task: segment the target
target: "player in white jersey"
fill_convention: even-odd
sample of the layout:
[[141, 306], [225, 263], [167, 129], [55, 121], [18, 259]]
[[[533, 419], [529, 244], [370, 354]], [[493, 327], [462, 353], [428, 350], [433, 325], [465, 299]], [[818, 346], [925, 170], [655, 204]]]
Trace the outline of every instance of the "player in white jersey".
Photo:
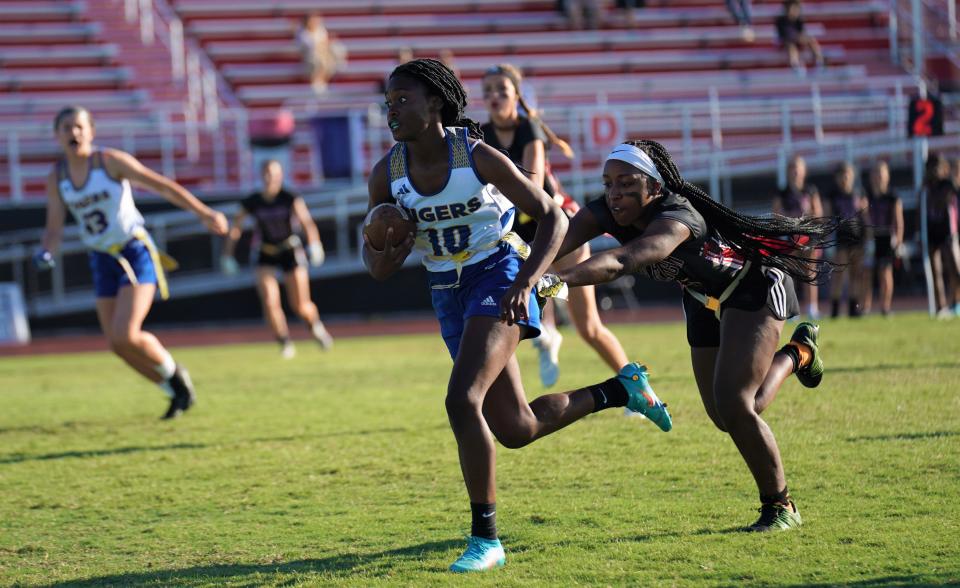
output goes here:
[[[371, 171], [368, 208], [395, 201], [409, 211], [417, 222], [417, 232], [398, 246], [392, 246], [392, 228], [388, 232], [384, 250], [374, 250], [367, 240], [362, 254], [372, 277], [382, 281], [397, 271], [414, 247], [423, 253], [435, 309], [443, 337], [454, 363], [447, 390], [446, 411], [458, 444], [461, 467], [471, 504], [472, 524], [467, 549], [450, 569], [459, 572], [485, 570], [503, 565], [505, 556], [496, 532], [495, 438], [509, 448], [519, 448], [600, 409], [624, 405], [669, 419], [665, 409], [646, 384], [646, 375], [628, 364], [616, 378], [575, 391], [541, 396], [529, 404], [525, 397], [515, 352], [520, 340], [539, 335], [539, 308], [532, 290], [554, 258], [566, 228], [566, 216], [546, 193], [527, 179], [507, 157], [479, 140], [478, 123], [464, 116], [466, 93], [456, 75], [439, 61], [419, 58], [395, 68], [387, 85], [388, 125], [397, 144]], [[540, 223], [524, 262], [508, 235], [517, 207]]]
[[54, 121], [55, 136], [65, 155], [48, 174], [46, 226], [41, 249], [34, 258], [39, 268], [54, 267], [54, 255], [60, 245], [67, 208], [80, 226], [81, 238], [90, 249], [90, 264], [93, 272], [98, 320], [113, 352], [136, 371], [159, 386], [172, 399], [163, 419], [174, 418], [190, 407], [194, 399], [193, 386], [185, 369], [178, 365], [156, 337], [141, 328], [158, 289], [164, 299], [168, 296], [161, 256], [143, 225], [143, 219], [133, 203], [131, 183], [158, 193], [175, 205], [195, 213], [212, 233], [225, 236], [228, 224], [224, 215], [206, 206], [183, 187], [143, 166], [136, 158], [122, 151], [96, 148], [93, 144], [95, 131], [92, 115], [83, 107], [66, 107], [57, 114]]

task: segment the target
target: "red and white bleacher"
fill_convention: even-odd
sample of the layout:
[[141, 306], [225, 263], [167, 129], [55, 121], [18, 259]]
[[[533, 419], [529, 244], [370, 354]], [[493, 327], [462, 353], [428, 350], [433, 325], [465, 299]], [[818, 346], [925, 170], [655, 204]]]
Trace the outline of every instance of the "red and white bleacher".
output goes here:
[[[615, 106], [657, 101], [672, 104], [705, 102], [710, 96], [748, 106], [750, 101], [788, 100], [813, 94], [828, 99], [833, 116], [843, 118], [843, 108], [856, 112], [856, 100], [842, 101], [842, 97], [890, 95], [910, 80], [889, 59], [886, 0], [806, 0], [804, 12], [810, 32], [819, 39], [829, 62], [828, 70], [802, 77], [789, 69], [784, 52], [776, 46], [773, 21], [783, 8], [779, 0], [753, 1], [756, 40], [746, 43], [722, 3], [714, 0], [651, 0], [637, 12], [633, 29], [611, 8], [599, 31], [572, 31], [551, 0], [356, 0], [350, 3], [330, 0], [168, 0], [184, 25], [185, 35], [198, 41], [253, 117], [286, 106], [295, 110], [351, 108], [381, 101], [379, 90], [401, 47], [410, 47], [416, 56], [436, 56], [443, 50], [451, 51], [472, 99], [471, 112], [481, 116], [479, 82], [487, 67], [506, 60], [524, 69], [550, 124], [562, 134], [571, 131], [566, 117], [552, 114], [564, 108], [601, 102]], [[122, 0], [103, 0], [99, 2], [0, 0], [0, 120], [44, 121], [64, 103], [86, 103], [100, 118], [145, 121], [159, 105], [175, 108], [185, 89], [169, 77], [169, 66], [153, 48], [140, 46], [136, 29], [123, 22]], [[314, 10], [323, 14], [325, 27], [349, 50], [348, 66], [333, 78], [329, 93], [317, 100], [305, 78], [294, 39], [300, 18]], [[773, 117], [736, 115], [737, 123], [725, 128], [725, 145], [776, 143], [783, 129]], [[632, 128], [679, 140], [678, 121], [633, 113], [626, 117]], [[201, 159], [176, 169], [188, 184], [202, 186], [216, 184], [202, 166], [210, 164], [210, 144], [203, 144]], [[296, 134], [296, 179], [305, 183], [316, 179], [303, 159], [311, 156], [309, 132], [301, 127]], [[882, 125], [871, 117], [851, 117], [849, 125], [836, 127], [851, 132], [874, 132]], [[26, 143], [25, 164], [40, 166], [51, 149]], [[143, 141], [144, 156], [156, 160], [155, 141]], [[0, 145], [0, 188], [9, 179]], [[691, 139], [708, 142], [709, 128], [700, 128]], [[798, 136], [810, 132], [809, 125], [800, 125]], [[181, 155], [185, 146], [178, 140], [173, 147]], [[28, 193], [36, 193], [36, 183], [28, 183]]]

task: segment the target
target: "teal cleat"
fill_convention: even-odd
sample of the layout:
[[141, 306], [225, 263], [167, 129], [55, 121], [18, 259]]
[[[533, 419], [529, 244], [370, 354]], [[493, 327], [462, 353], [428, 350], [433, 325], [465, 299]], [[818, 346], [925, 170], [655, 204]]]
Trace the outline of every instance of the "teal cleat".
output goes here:
[[501, 567], [505, 564], [505, 553], [499, 539], [487, 539], [470, 535], [466, 551], [449, 567], [450, 571], [459, 573], [483, 571]]
[[641, 364], [634, 362], [623, 367], [617, 377], [627, 390], [628, 396], [627, 408], [631, 410], [642, 414], [657, 425], [660, 429], [666, 432], [672, 430], [672, 419], [665, 404], [658, 398], [648, 383], [647, 374], [647, 369]]

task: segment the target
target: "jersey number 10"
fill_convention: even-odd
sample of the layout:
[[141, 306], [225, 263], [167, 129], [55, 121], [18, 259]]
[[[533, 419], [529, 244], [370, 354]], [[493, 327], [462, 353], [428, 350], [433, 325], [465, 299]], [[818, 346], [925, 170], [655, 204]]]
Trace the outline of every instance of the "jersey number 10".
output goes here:
[[434, 229], [426, 229], [427, 236], [433, 250], [433, 255], [437, 257], [459, 253], [468, 247], [470, 235], [470, 228], [467, 224], [443, 228], [442, 232]]

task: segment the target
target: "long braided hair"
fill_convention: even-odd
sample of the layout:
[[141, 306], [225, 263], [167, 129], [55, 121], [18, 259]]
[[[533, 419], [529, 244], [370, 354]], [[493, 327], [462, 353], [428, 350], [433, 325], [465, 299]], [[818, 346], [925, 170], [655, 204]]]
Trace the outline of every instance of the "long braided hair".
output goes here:
[[466, 90], [454, 72], [440, 61], [428, 58], [421, 58], [409, 61], [396, 67], [390, 75], [390, 79], [396, 76], [407, 76], [415, 79], [426, 88], [427, 94], [439, 97], [444, 102], [441, 111], [441, 121], [444, 126], [467, 127], [469, 136], [482, 141], [483, 135], [479, 123], [464, 115], [467, 104]]
[[856, 219], [843, 219], [839, 217], [793, 218], [775, 214], [768, 216], [752, 216], [740, 214], [716, 201], [700, 188], [684, 180], [664, 146], [652, 140], [627, 141], [647, 153], [655, 164], [669, 191], [687, 198], [720, 237], [746, 258], [780, 269], [800, 281], [813, 284], [823, 282], [836, 265], [827, 260], [813, 256], [814, 250], [827, 248], [834, 244], [836, 231], [846, 229]]

